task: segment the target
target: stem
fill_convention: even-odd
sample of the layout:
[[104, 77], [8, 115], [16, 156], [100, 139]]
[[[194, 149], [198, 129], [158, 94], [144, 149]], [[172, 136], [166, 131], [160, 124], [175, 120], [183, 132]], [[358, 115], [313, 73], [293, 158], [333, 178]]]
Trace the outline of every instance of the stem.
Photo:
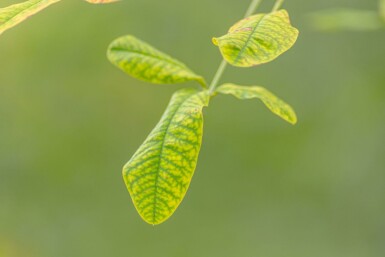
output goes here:
[[285, 0], [277, 0], [275, 3], [274, 8], [273, 6], [272, 12], [274, 12], [278, 10], [282, 5], [284, 1]]
[[262, 0], [254, 0], [250, 5], [246, 13], [245, 14], [244, 18], [245, 16], [245, 18], [251, 15], [256, 11], [260, 4], [261, 4]]
[[[223, 59], [212, 81], [210, 85], [209, 90], [210, 95], [212, 95], [214, 91], [217, 86], [219, 81], [223, 74], [227, 66], [227, 62]], [[252, 1], [245, 15], [245, 18], [256, 12], [257, 9], [262, 0], [252, 0]], [[277, 0], [282, 2], [284, 1], [282, 0]]]
[[213, 79], [209, 88], [210, 96], [214, 91], [215, 89], [218, 84], [218, 83], [224, 72], [227, 65], [227, 61], [223, 59]]

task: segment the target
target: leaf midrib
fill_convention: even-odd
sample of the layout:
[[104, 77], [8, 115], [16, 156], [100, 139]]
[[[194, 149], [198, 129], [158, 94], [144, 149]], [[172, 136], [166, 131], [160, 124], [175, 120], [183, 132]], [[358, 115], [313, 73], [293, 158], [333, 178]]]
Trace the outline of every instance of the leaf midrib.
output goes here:
[[257, 28], [262, 21], [268, 14], [265, 14], [257, 23], [250, 34], [249, 35], [244, 45], [238, 54], [235, 60], [233, 61], [236, 63], [238, 63], [239, 60], [246, 49], [251, 40], [251, 39], [253, 35], [256, 31]]
[[[24, 12], [32, 8], [46, 0], [42, 0], [40, 1], [39, 1], [31, 5], [25, 9], [22, 10], [18, 12], [12, 16], [6, 21], [2, 24], [5, 25], [11, 22], [12, 18], [13, 19]], [[51, 3], [52, 2], [52, 3], [60, 1], [61, 0], [51, 0], [51, 1], [47, 0], [47, 3]], [[2, 26], [0, 23], [0, 27]], [[7, 8], [6, 6], [5, 9]]]
[[171, 58], [164, 59], [159, 56], [151, 55], [151, 54], [138, 51], [129, 50], [122, 48], [118, 47], [114, 47], [110, 49], [112, 51], [128, 53], [132, 53], [141, 55], [149, 57], [155, 59], [165, 62], [170, 62], [168, 63], [174, 64], [179, 67], [183, 68], [193, 73], [192, 71], [187, 68], [184, 64], [177, 61]]
[[167, 135], [171, 124], [173, 120], [173, 119], [185, 102], [198, 93], [200, 92], [195, 92], [195, 93], [189, 96], [180, 103], [180, 104], [170, 118], [165, 131], [163, 134], [163, 139], [160, 150], [159, 157], [158, 166], [157, 164], [156, 172], [155, 183], [154, 188], [155, 188], [153, 204], [153, 217], [152, 221], [154, 225], [156, 221], [155, 217], [156, 215], [156, 205], [157, 201], [158, 185], [160, 169], [160, 164], [163, 158], [163, 152], [166, 139], [165, 141], [165, 139]]

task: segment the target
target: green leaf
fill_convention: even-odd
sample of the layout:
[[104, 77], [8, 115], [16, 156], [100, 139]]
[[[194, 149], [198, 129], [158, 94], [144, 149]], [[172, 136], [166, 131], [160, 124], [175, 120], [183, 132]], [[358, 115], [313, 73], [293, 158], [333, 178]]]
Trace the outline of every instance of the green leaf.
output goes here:
[[274, 113], [286, 121], [294, 125], [298, 121], [295, 113], [291, 106], [286, 103], [277, 97], [265, 88], [257, 86], [242, 86], [231, 84], [224, 84], [220, 86], [215, 90], [219, 93], [232, 95], [240, 99], [250, 99], [257, 98], [261, 100], [266, 106], [269, 109]]
[[134, 204], [141, 217], [147, 222], [153, 225], [162, 223], [172, 215], [183, 199], [187, 191], [195, 169], [201, 145], [203, 130], [203, 121], [202, 108], [208, 105], [209, 97], [208, 91], [198, 91], [194, 89], [183, 89], [176, 92], [173, 96], [167, 108], [160, 121], [134, 155], [128, 163], [123, 167], [123, 177]]
[[383, 21], [385, 21], [385, 0], [380, 0], [379, 7], [381, 18], [382, 16]]
[[30, 0], [25, 2], [17, 4], [12, 5], [4, 8], [0, 8], [0, 34], [1, 34], [8, 29], [13, 27], [20, 23], [32, 15], [51, 5], [61, 0]]
[[198, 81], [203, 87], [207, 87], [203, 78], [193, 72], [182, 63], [161, 52], [144, 42], [130, 35], [126, 35], [117, 39], [110, 44], [107, 55], [111, 63], [112, 63], [125, 72], [135, 78], [149, 82], [159, 84], [171, 84], [189, 81]]
[[121, 0], [85, 0], [88, 2], [92, 4], [103, 4], [114, 3], [119, 1]]
[[213, 43], [218, 46], [225, 60], [232, 65], [240, 67], [249, 67], [269, 62], [273, 60], [292, 47], [296, 41], [299, 33], [297, 29], [291, 26], [288, 13], [285, 9], [267, 14], [259, 14], [243, 19], [230, 28], [228, 34], [218, 38], [213, 38]]
[[341, 31], [345, 30], [350, 31], [368, 31], [380, 29], [384, 27], [384, 23], [381, 18], [376, 11], [370, 11], [350, 9], [330, 9], [316, 12], [309, 14], [309, 18], [311, 26], [318, 30], [325, 31]]

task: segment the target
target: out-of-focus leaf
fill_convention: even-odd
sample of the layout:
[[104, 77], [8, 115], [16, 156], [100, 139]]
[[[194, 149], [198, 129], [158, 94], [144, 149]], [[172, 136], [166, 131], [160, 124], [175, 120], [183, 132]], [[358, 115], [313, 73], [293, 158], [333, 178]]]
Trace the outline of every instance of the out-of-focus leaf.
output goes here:
[[207, 87], [203, 78], [193, 72], [182, 63], [161, 52], [144, 42], [130, 35], [126, 35], [117, 39], [110, 44], [107, 55], [111, 63], [112, 63], [125, 72], [135, 78], [153, 83], [162, 84], [171, 84], [189, 81], [198, 81], [203, 87]]
[[33, 15], [52, 4], [53, 4], [61, 0], [30, 0], [25, 2], [13, 5], [0, 9], [0, 34], [1, 34], [8, 29], [13, 27], [20, 23], [32, 15]]
[[350, 9], [329, 9], [331, 10], [326, 10], [315, 12], [309, 15], [310, 22], [314, 28], [318, 30], [329, 31], [339, 31], [343, 30], [354, 31], [367, 31], [380, 29], [384, 27], [384, 23], [379, 15], [377, 11], [370, 11]]
[[123, 167], [123, 177], [134, 204], [141, 217], [147, 222], [154, 225], [162, 223], [172, 215], [183, 199], [187, 191], [195, 169], [201, 145], [203, 130], [203, 119], [202, 108], [208, 105], [209, 97], [208, 91], [198, 91], [194, 89], [183, 89], [176, 92], [173, 96], [167, 108], [160, 121], [134, 155], [128, 163]]
[[379, 7], [381, 18], [382, 16], [384, 23], [385, 21], [385, 0], [380, 0]]
[[241, 86], [233, 84], [224, 84], [220, 86], [215, 90], [219, 93], [232, 95], [239, 99], [250, 99], [257, 98], [261, 100], [266, 106], [269, 109], [274, 113], [286, 121], [292, 124], [296, 124], [297, 118], [295, 113], [291, 106], [286, 103], [277, 97], [265, 88], [257, 86]]
[[273, 60], [292, 47], [296, 41], [299, 33], [297, 29], [291, 26], [289, 16], [286, 10], [280, 10], [278, 11], [266, 14], [259, 14], [243, 19], [230, 28], [228, 34], [218, 38], [213, 38], [213, 43], [218, 46], [225, 60], [232, 65], [240, 67], [248, 67], [269, 62]]
[[93, 4], [103, 4], [114, 3], [119, 1], [121, 0], [84, 0], [86, 1]]

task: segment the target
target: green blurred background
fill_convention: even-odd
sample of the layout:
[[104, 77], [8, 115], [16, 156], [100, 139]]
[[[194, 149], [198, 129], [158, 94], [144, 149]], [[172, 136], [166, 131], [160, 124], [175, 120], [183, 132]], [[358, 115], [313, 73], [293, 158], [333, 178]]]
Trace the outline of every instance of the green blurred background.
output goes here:
[[[286, 1], [285, 7], [291, 14], [293, 23], [301, 32], [298, 42], [293, 49], [274, 62], [251, 69], [229, 68], [221, 81], [265, 86], [290, 103], [297, 111], [299, 124], [291, 126], [272, 115], [257, 101], [241, 101], [225, 96], [215, 98], [205, 111], [205, 135], [197, 169], [188, 194], [177, 212], [164, 224], [153, 227], [142, 221], [133, 206], [121, 176], [122, 167], [158, 121], [172, 93], [185, 85], [152, 85], [132, 79], [111, 65], [105, 57], [106, 48], [113, 39], [124, 34], [133, 34], [186, 63], [210, 81], [221, 59], [219, 52], [211, 43], [211, 37], [224, 34], [227, 28], [242, 17], [249, 4], [247, 0], [196, 0], [192, 1], [126, 0], [116, 4], [100, 6], [90, 5], [79, 0], [58, 3], [4, 34], [0, 39], [0, 257], [104, 257], [109, 256], [164, 257], [385, 257], [385, 30], [359, 33], [344, 32], [327, 34], [313, 31], [305, 18], [307, 13], [327, 8], [342, 6], [363, 9], [377, 9], [377, 0]], [[273, 4], [273, 0], [265, 0], [260, 10], [267, 11]], [[1, 0], [1, 8], [16, 1]]]

